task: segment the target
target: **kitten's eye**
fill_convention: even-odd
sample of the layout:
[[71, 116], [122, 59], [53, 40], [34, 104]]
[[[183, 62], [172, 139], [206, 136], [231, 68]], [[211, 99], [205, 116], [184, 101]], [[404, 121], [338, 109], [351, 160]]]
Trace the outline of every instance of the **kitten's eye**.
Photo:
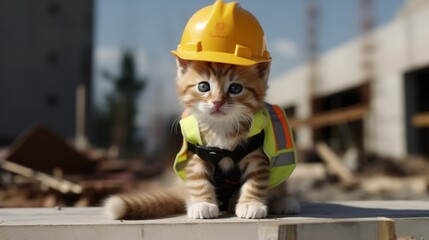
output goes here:
[[198, 90], [201, 92], [206, 92], [210, 90], [210, 86], [208, 82], [200, 82], [198, 85]]
[[239, 84], [235, 83], [232, 83], [229, 87], [228, 92], [234, 94], [238, 94], [242, 92], [243, 88], [243, 86]]

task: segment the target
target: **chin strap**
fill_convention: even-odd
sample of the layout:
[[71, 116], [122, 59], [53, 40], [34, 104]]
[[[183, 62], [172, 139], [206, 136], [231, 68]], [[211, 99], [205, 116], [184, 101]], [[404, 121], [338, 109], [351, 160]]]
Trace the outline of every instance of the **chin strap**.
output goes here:
[[[241, 171], [238, 165], [243, 158], [258, 148], [263, 146], [264, 138], [264, 131], [261, 131], [260, 133], [249, 138], [246, 144], [237, 146], [233, 151], [223, 149], [216, 147], [210, 147], [192, 144], [188, 142], [188, 150], [198, 155], [203, 160], [212, 164], [215, 168], [212, 178], [213, 184], [216, 188], [216, 194], [219, 204], [220, 211], [224, 211], [228, 210], [229, 201], [234, 194], [237, 193], [241, 186]], [[234, 167], [227, 172], [224, 172], [217, 163], [225, 157], [230, 157], [234, 163]]]

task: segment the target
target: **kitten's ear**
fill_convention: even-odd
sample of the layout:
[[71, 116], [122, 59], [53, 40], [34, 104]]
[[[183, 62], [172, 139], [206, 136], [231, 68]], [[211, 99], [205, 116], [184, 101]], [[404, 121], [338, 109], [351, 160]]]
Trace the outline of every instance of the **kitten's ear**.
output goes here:
[[258, 74], [258, 77], [264, 81], [268, 81], [268, 79], [270, 71], [270, 66], [271, 62], [261, 62], [256, 65], [256, 69]]
[[176, 57], [177, 71], [179, 77], [183, 75], [187, 70], [189, 66], [191, 63], [191, 61], [182, 59], [178, 57]]

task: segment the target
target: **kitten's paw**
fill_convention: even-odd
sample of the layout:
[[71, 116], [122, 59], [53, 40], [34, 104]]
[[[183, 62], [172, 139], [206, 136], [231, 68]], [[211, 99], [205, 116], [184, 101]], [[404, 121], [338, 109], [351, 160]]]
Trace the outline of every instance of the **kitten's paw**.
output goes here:
[[300, 212], [300, 205], [298, 201], [294, 198], [290, 197], [285, 197], [274, 201], [270, 204], [269, 209], [271, 213], [278, 214], [296, 214]]
[[217, 205], [212, 203], [204, 202], [198, 202], [190, 205], [187, 210], [187, 214], [189, 218], [199, 219], [203, 219], [216, 218], [219, 216], [219, 210]]
[[265, 204], [258, 202], [249, 202], [247, 203], [238, 203], [236, 206], [236, 211], [235, 211], [237, 216], [243, 218], [254, 219], [265, 218], [267, 215], [267, 207]]

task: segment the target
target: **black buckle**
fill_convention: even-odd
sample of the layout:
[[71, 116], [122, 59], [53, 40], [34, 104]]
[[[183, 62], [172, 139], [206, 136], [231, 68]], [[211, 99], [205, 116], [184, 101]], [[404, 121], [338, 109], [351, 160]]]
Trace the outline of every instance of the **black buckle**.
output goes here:
[[196, 145], [195, 148], [195, 152], [199, 157], [203, 159], [211, 162], [215, 164], [216, 164], [222, 159], [225, 157], [230, 157], [232, 154], [232, 152], [228, 150], [221, 149], [217, 147], [211, 147]]
[[226, 157], [230, 157], [236, 165], [238, 164], [241, 159], [245, 157], [245, 156], [259, 147], [263, 146], [264, 136], [264, 130], [258, 134], [250, 138], [246, 144], [237, 146], [233, 151], [223, 149], [216, 147], [212, 147], [197, 145], [188, 142], [188, 149], [198, 155], [200, 158], [213, 164], [217, 164], [222, 158]]

